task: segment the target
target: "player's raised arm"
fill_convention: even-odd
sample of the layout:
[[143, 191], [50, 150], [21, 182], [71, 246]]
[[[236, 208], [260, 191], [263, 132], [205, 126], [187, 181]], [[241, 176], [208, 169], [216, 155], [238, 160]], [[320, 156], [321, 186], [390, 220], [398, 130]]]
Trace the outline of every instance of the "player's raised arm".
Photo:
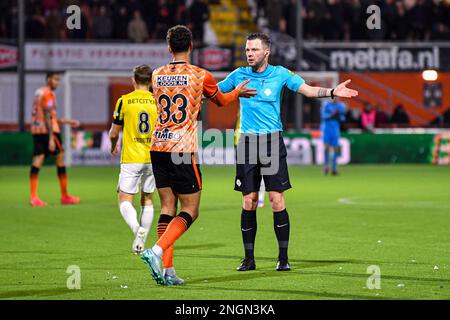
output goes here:
[[298, 92], [308, 97], [314, 98], [312, 97], [321, 98], [328, 97], [335, 98], [333, 97], [352, 98], [358, 96], [358, 91], [345, 87], [352, 81], [350, 79], [341, 83], [334, 88], [326, 88], [314, 86], [310, 86], [304, 83], [299, 87]]
[[58, 121], [59, 123], [65, 125], [65, 124], [69, 125], [73, 128], [78, 128], [80, 125], [80, 121], [79, 121], [75, 119], [71, 119], [62, 118], [58, 119]]
[[256, 89], [247, 87], [244, 85], [250, 82], [250, 79], [248, 79], [243, 82], [236, 87], [233, 91], [226, 93], [221, 92], [219, 88], [215, 96], [210, 99], [219, 106], [224, 106], [229, 104], [233, 101], [238, 99], [238, 97], [250, 98], [251, 97], [255, 96], [257, 92]]
[[250, 98], [256, 95], [256, 89], [247, 87], [245, 85], [250, 82], [250, 78], [244, 81], [238, 85], [232, 90], [225, 93], [221, 91], [216, 81], [210, 72], [207, 71], [205, 75], [203, 86], [204, 94], [206, 98], [210, 99], [219, 106], [225, 106], [238, 99], [238, 97]]

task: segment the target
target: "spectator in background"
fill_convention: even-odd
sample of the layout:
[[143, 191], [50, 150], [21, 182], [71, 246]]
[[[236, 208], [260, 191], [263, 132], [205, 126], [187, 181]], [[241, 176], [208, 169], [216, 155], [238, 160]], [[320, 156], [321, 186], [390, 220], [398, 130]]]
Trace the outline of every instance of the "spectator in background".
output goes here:
[[364, 132], [373, 132], [375, 125], [375, 121], [376, 113], [371, 104], [370, 103], [366, 103], [363, 111], [361, 114], [361, 126]]
[[[433, 40], [450, 40], [450, 2], [446, 1], [439, 1], [439, 4], [434, 5], [432, 9], [434, 19], [433, 22], [431, 38]], [[436, 4], [437, 1], [434, 1]]]
[[13, 6], [7, 9], [8, 14], [6, 15], [5, 22], [6, 27], [7, 25], [8, 31], [7, 29], [7, 34], [10, 38], [17, 39], [18, 37], [18, 9], [16, 5]]
[[359, 40], [363, 39], [363, 35], [365, 28], [361, 28], [361, 21], [365, 21], [365, 20], [361, 18], [366, 14], [362, 11], [361, 4], [359, 0], [351, 0], [350, 9], [349, 8], [350, 14], [349, 24], [350, 32], [350, 36], [351, 40]]
[[407, 127], [409, 124], [409, 117], [404, 108], [403, 105], [399, 104], [395, 108], [391, 118], [391, 123], [395, 125], [400, 125], [400, 127]]
[[[144, 9], [147, 9], [144, 4], [146, 2], [150, 0], [121, 0], [122, 3], [121, 4], [127, 7], [129, 12], [134, 13], [135, 11], [144, 12], [145, 12]], [[153, 9], [154, 11], [156, 7], [153, 7]]]
[[42, 2], [42, 6], [45, 14], [46, 13], [49, 12], [53, 10], [57, 10], [59, 8], [58, 4], [58, 0], [43, 0]]
[[50, 13], [47, 17], [47, 23], [45, 33], [45, 38], [50, 40], [55, 39], [64, 39], [66, 36], [65, 30], [66, 32], [65, 22], [64, 18], [59, 13], [58, 9], [55, 8], [50, 11]]
[[411, 8], [411, 34], [413, 40], [429, 40], [431, 31], [429, 27], [432, 23], [432, 7], [428, 1], [422, 0], [417, 0], [415, 6]]
[[107, 10], [106, 6], [102, 5], [99, 9], [98, 14], [95, 14], [93, 18], [93, 27], [94, 37], [97, 39], [109, 39], [112, 37], [113, 31], [113, 22], [110, 14]]
[[7, 38], [9, 37], [8, 33], [9, 29], [9, 25], [8, 27], [7, 25], [9, 6], [10, 4], [8, 3], [0, 2], [0, 38]]
[[[187, 18], [188, 10], [186, 6], [186, 1], [184, 0], [174, 0], [173, 7], [174, 5], [174, 12], [175, 20], [174, 25], [187, 25]], [[209, 13], [208, 15], [208, 20], [209, 18]], [[209, 6], [208, 9], [209, 11]]]
[[[302, 14], [304, 27], [304, 38], [308, 40], [380, 40], [437, 40], [444, 41], [450, 39], [450, 0], [303, 0]], [[121, 26], [129, 23], [130, 15], [124, 23], [121, 17], [118, 21], [118, 11], [106, 15], [114, 22], [113, 31], [109, 34], [109, 26], [100, 23], [100, 30], [93, 28], [91, 10], [99, 6], [118, 8], [125, 7], [129, 15], [137, 10], [141, 12], [151, 37], [162, 41], [168, 28], [176, 24], [189, 23], [197, 38], [196, 43], [202, 37], [205, 20], [203, 12], [191, 14], [192, 9], [199, 7], [201, 11], [208, 11], [207, 0], [39, 0], [27, 0], [27, 33], [33, 38], [49, 37], [51, 39], [62, 39], [67, 33], [71, 39], [101, 38], [125, 39], [127, 28], [116, 26], [116, 22]], [[246, 0], [254, 4], [253, 11], [259, 26], [286, 33], [295, 38], [297, 11], [295, 7], [297, 0]], [[82, 30], [56, 30], [53, 26], [46, 30], [44, 36], [40, 36], [40, 25], [35, 23], [36, 29], [32, 27], [36, 20], [34, 8], [39, 7], [46, 20], [50, 17], [55, 20], [55, 12], [59, 20], [65, 20], [67, 16], [65, 9], [71, 5], [79, 5], [82, 9]], [[17, 38], [17, 0], [1, 0], [0, 5], [0, 38]], [[382, 30], [368, 30], [366, 24], [368, 15], [365, 10], [374, 3], [381, 8]], [[189, 13], [185, 6], [190, 6]]]
[[384, 5], [382, 9], [383, 11], [383, 19], [386, 23], [385, 22], [386, 28], [386, 38], [391, 39], [396, 39], [395, 26], [398, 16], [398, 10], [396, 4], [396, 0], [386, 0]]
[[351, 108], [353, 109], [348, 109], [345, 116], [346, 119], [345, 128], [359, 128], [360, 126], [361, 110], [358, 108]]
[[194, 43], [198, 45], [202, 45], [204, 38], [204, 24], [208, 21], [210, 16], [210, 12], [208, 7], [204, 0], [195, 0], [192, 4], [189, 9], [190, 23], [190, 28], [193, 34], [194, 39]]
[[[144, 15], [144, 19], [147, 25], [147, 27], [149, 34], [149, 38], [152, 39], [156, 38], [156, 31], [158, 19], [159, 19], [158, 14], [158, 0], [145, 0], [142, 5], [143, 7], [141, 12], [145, 13]], [[129, 11], [129, 6], [128, 9]]]
[[128, 29], [129, 18], [128, 11], [126, 6], [121, 6], [114, 14], [113, 35], [115, 39], [126, 39], [128, 38], [127, 27]]
[[308, 25], [307, 29], [309, 32], [308, 38], [315, 39], [321, 39], [326, 32], [326, 25], [330, 18], [330, 14], [324, 0], [312, 0], [307, 4]]
[[141, 12], [136, 10], [135, 12], [134, 10], [134, 15], [133, 19], [129, 22], [127, 30], [128, 30], [128, 38], [133, 41], [136, 42], [143, 42], [147, 40], [148, 38], [148, 32], [147, 27], [145, 22], [142, 18], [141, 16]]
[[[296, 38], [296, 30], [297, 24], [296, 26], [297, 13], [296, 9], [297, 4], [297, 0], [288, 0], [285, 4], [283, 8], [282, 21], [281, 19], [282, 23], [281, 31], [286, 33], [290, 36], [294, 38]], [[302, 5], [302, 11], [301, 13], [304, 20], [306, 17], [306, 11], [304, 7]]]
[[270, 30], [279, 31], [280, 31], [282, 23], [283, 15], [283, 6], [276, 0], [266, 0], [265, 4], [266, 6], [264, 10], [267, 20], [268, 24], [267, 26]]
[[159, 39], [165, 39], [166, 34], [168, 29], [172, 26], [172, 21], [173, 14], [171, 11], [171, 7], [168, 2], [167, 0], [158, 0], [157, 11], [157, 15], [158, 15], [157, 19], [156, 28], [156, 38]]
[[350, 1], [344, 1], [341, 3], [342, 11], [342, 35], [340, 39], [340, 40], [349, 41], [351, 40], [352, 20], [353, 19], [352, 12], [352, 6]]
[[329, 18], [326, 19], [328, 25], [327, 28], [327, 32], [325, 35], [325, 39], [334, 40], [339, 40], [344, 38], [344, 28], [343, 30], [344, 22], [343, 20], [344, 16], [344, 8], [343, 3], [337, 0], [328, 0], [328, 4]]
[[410, 29], [407, 15], [406, 14], [405, 6], [404, 6], [403, 2], [397, 1], [396, 3], [398, 15], [397, 16], [395, 26], [395, 35], [397, 40], [406, 39], [408, 34], [409, 29]]
[[32, 16], [27, 18], [26, 23], [26, 37], [30, 39], [40, 39], [44, 37], [44, 35], [46, 24], [46, 20], [43, 14], [42, 15], [42, 10], [40, 6], [36, 6], [33, 8], [33, 12]]
[[380, 128], [382, 128], [386, 126], [389, 122], [389, 118], [386, 112], [384, 112], [380, 104], [377, 104], [375, 107], [376, 114], [375, 115], [375, 127]]
[[[310, 103], [306, 103], [306, 101], [303, 105], [303, 127], [309, 129], [311, 128], [312, 118], [313, 120], [312, 113], [312, 108]], [[285, 124], [288, 121], [284, 121]]]

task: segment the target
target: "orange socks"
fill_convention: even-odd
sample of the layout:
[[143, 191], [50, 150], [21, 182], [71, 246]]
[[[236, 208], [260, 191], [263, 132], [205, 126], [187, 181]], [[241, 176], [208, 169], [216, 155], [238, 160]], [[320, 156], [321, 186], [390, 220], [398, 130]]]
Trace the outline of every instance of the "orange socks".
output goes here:
[[[158, 240], [163, 235], [166, 230], [168, 225], [174, 217], [165, 214], [161, 214], [158, 223]], [[168, 268], [173, 267], [173, 246], [171, 246], [166, 250], [164, 251], [162, 259], [162, 263], [164, 268]]]
[[184, 212], [180, 212], [168, 225], [166, 230], [159, 239], [156, 244], [156, 245], [160, 247], [165, 251], [170, 248], [181, 235], [189, 228], [192, 223], [192, 217], [188, 213]]
[[62, 197], [67, 196], [67, 181], [66, 168], [65, 166], [63, 167], [57, 167], [57, 173], [59, 181], [61, 192]]
[[37, 197], [38, 179], [39, 168], [32, 166], [30, 172], [30, 197], [33, 198]]
[[[37, 197], [38, 181], [38, 174], [40, 169], [36, 167], [32, 166], [30, 172], [30, 194], [31, 198]], [[59, 181], [62, 196], [67, 196], [67, 182], [66, 167], [57, 167], [57, 173]]]

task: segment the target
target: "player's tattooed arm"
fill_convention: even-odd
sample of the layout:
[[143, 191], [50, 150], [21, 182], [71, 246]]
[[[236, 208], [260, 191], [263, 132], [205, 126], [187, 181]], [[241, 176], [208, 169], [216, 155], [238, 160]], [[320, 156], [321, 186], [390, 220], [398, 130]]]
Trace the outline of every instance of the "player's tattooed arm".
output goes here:
[[306, 96], [307, 97], [314, 98], [318, 98], [331, 97], [331, 88], [325, 88], [313, 86], [309, 86], [309, 85], [305, 83], [303, 84], [302, 84], [298, 90], [298, 92]]
[[358, 95], [358, 91], [351, 89], [345, 86], [350, 83], [350, 80], [345, 80], [347, 81], [341, 83], [334, 88], [325, 88], [313, 86], [310, 86], [305, 83], [301, 85], [297, 92], [298, 92], [308, 97], [315, 97], [319, 98], [328, 97], [334, 98], [335, 97], [351, 98]]
[[327, 95], [327, 93], [328, 89], [320, 87], [318, 90], [317, 97], [321, 98], [323, 97], [327, 97], [330, 95]]
[[56, 147], [56, 146], [53, 133], [52, 119], [51, 110], [49, 109], [44, 109], [44, 111], [45, 123], [48, 131], [49, 139], [49, 143], [48, 148], [51, 152], [55, 151]]

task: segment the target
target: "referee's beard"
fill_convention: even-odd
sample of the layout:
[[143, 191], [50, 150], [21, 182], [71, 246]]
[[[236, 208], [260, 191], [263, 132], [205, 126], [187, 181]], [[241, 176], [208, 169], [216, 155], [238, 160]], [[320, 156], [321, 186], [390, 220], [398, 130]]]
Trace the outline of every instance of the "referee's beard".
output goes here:
[[262, 59], [262, 60], [254, 64], [256, 65], [252, 66], [251, 67], [253, 72], [257, 73], [259, 69], [261, 69], [262, 65], [263, 67], [265, 63], [266, 65], [266, 60], [264, 56]]

